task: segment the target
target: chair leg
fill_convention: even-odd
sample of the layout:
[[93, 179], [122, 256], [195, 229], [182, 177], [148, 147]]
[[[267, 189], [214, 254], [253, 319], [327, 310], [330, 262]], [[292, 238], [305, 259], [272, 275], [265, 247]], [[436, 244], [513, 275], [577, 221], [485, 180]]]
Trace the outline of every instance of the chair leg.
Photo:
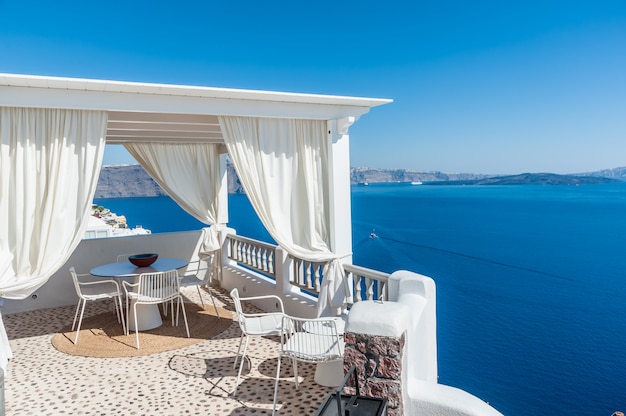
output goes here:
[[190, 334], [189, 330], [188, 325], [185, 308], [184, 305], [184, 301], [181, 295], [179, 295], [179, 300], [181, 304], [183, 315], [184, 320], [186, 328], [187, 336], [189, 338], [190, 338]]
[[[130, 298], [126, 297], [126, 314], [127, 320], [128, 320], [130, 316], [129, 313], [129, 299]], [[125, 335], [128, 336], [129, 334], [130, 329], [129, 327], [130, 323], [131, 322], [127, 321], [128, 325], [126, 326]]]
[[296, 359], [292, 359], [293, 368], [294, 372], [295, 383], [296, 391], [299, 387], [298, 370], [297, 360]]
[[[214, 298], [212, 294], [211, 293], [210, 289], [207, 284], [206, 288], [208, 293], [210, 297], [216, 313], [216, 317], [217, 316], [219, 320], [221, 317]], [[203, 309], [205, 307], [202, 294], [201, 293], [200, 285], [196, 285], [197, 290], [200, 298]]]
[[135, 328], [136, 338], [136, 345], [137, 349], [140, 349], [138, 331], [137, 312], [137, 307], [136, 309], [137, 304], [136, 303], [133, 305], [134, 317]]
[[198, 293], [198, 294], [200, 298], [203, 309], [204, 309], [204, 304], [203, 299], [200, 288], [200, 285], [196, 285], [196, 286]]
[[113, 298], [115, 310], [118, 321], [118, 323], [122, 323], [122, 310], [118, 308], [118, 303], [116, 300], [116, 298], [120, 298], [118, 296], [114, 296]]
[[221, 319], [214, 297], [211, 293], [210, 289], [207, 285], [207, 292], [208, 292], [210, 297], [212, 301], [212, 303], [214, 307], [214, 309], [219, 320], [220, 319]]
[[79, 298], [79, 301], [76, 308], [74, 319], [72, 327], [72, 331], [74, 330], [76, 323], [78, 315], [79, 310], [81, 306], [82, 300], [82, 298]]
[[239, 384], [242, 371], [245, 359], [247, 353], [247, 349], [249, 344], [249, 340], [250, 336], [246, 335], [246, 342], [244, 348], [243, 355], [242, 353], [240, 364], [236, 381], [235, 390], [234, 388], [233, 396], [235, 396], [237, 392], [237, 389]]
[[240, 338], [240, 341], [237, 353], [233, 367], [233, 369], [235, 369], [237, 364], [238, 359], [240, 356], [241, 347], [243, 340], [244, 336], [248, 336], [246, 334], [242, 332], [242, 334]]
[[[175, 299], [176, 301], [176, 316], [175, 325], [177, 326], [179, 325], [179, 321], [180, 309], [182, 305], [183, 310], [184, 308], [184, 300], [181, 306], [181, 302], [182, 297], [178, 297]], [[172, 299], [172, 309], [173, 307], [174, 303], [174, 299]], [[173, 326], [174, 324], [174, 320], [172, 324]], [[172, 315], [173, 313], [173, 308], [172, 310]]]
[[281, 361], [281, 357], [279, 354], [277, 366], [277, 370], [274, 389], [273, 405], [272, 416], [274, 416], [276, 412], [277, 397], [279, 382], [280, 371]]
[[123, 327], [123, 331], [126, 336], [126, 323], [125, 318], [123, 312], [123, 306], [121, 296], [118, 296], [117, 299], [116, 308], [119, 304], [119, 312], [121, 316], [121, 322]]
[[170, 304], [171, 314], [172, 324], [172, 328], [174, 325], [178, 326], [179, 309], [180, 305], [177, 299], [176, 310], [176, 319], [174, 319], [174, 303], [173, 299], [168, 303]]
[[78, 336], [79, 336], [80, 328], [82, 322], [84, 310], [85, 309], [86, 301], [85, 299], [82, 299], [82, 305], [80, 315], [80, 317], [78, 321], [78, 325], [76, 330], [76, 334], [74, 342], [74, 344], [77, 344]]
[[115, 311], [118, 322], [119, 323], [121, 323], [120, 318], [119, 309], [118, 311], [117, 301], [116, 303], [115, 298], [113, 298], [114, 302], [114, 311]]

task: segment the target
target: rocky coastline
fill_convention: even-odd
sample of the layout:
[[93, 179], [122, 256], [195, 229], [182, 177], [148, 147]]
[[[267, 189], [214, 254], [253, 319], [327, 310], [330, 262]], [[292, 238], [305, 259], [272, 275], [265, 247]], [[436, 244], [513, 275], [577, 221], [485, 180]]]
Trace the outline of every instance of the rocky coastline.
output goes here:
[[[459, 184], [468, 185], [521, 185], [525, 184], [568, 185], [602, 183], [626, 180], [626, 167], [605, 170], [594, 172], [569, 175], [559, 175], [548, 173], [528, 173], [516, 175], [487, 175], [483, 174], [430, 172], [408, 170], [404, 169], [384, 169], [357, 167], [350, 170], [351, 184], [412, 182], [433, 185]], [[102, 168], [96, 191], [95, 198], [116, 198], [165, 196], [166, 194], [139, 164], [133, 165], [106, 166]], [[233, 167], [230, 163], [227, 167], [228, 175], [228, 193], [245, 193]]]

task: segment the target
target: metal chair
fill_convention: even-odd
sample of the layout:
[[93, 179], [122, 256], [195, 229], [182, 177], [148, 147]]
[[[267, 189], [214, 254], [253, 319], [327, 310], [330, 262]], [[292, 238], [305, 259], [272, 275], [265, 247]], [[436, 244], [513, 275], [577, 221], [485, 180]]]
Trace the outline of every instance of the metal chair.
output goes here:
[[124, 262], [128, 261], [128, 258], [133, 254], [121, 254], [117, 256], [116, 261], [116, 262], [121, 263], [119, 262]]
[[331, 361], [342, 360], [344, 349], [344, 340], [339, 337], [335, 319], [329, 318], [320, 318], [314, 319], [298, 318], [285, 315], [281, 327], [281, 349], [278, 360], [274, 394], [272, 415], [275, 415], [279, 382], [281, 359], [284, 357], [292, 360], [293, 365], [296, 389], [299, 387], [297, 371], [297, 361], [319, 364]]
[[81, 281], [78, 277], [91, 276], [90, 274], [77, 274], [74, 267], [70, 267], [70, 271], [79, 300], [76, 310], [72, 328], [73, 332], [78, 318], [78, 323], [76, 330], [76, 335], [73, 344], [77, 344], [84, 312], [87, 301], [94, 301], [104, 299], [114, 299], [115, 306], [118, 322], [122, 323], [124, 333], [126, 333], [126, 327], [123, 314], [122, 299], [122, 292], [117, 281], [111, 279], [92, 281]]
[[[121, 254], [117, 256], [116, 261], [118, 263], [123, 263], [128, 262], [129, 257], [134, 254]], [[132, 277], [117, 277], [116, 279], [120, 285], [121, 285], [123, 281], [128, 281], [126, 282], [132, 283], [133, 279]]]
[[[251, 336], [268, 336], [275, 335], [277, 336], [281, 334], [281, 326], [284, 313], [284, 308], [283, 303], [280, 297], [274, 295], [270, 295], [240, 298], [236, 288], [229, 292], [234, 304], [238, 322], [242, 333], [238, 349], [233, 368], [236, 368], [237, 362], [240, 356], [242, 342], [245, 336], [246, 341], [242, 354], [233, 396], [236, 395], [240, 379], [243, 366], [247, 353], [249, 342]], [[251, 301], [253, 300], [269, 300], [274, 301], [279, 311], [273, 312], [251, 314], [243, 312], [241, 301]]]
[[[127, 316], [129, 316], [131, 300], [133, 304], [133, 310], [137, 350], [140, 346], [138, 333], [137, 310], [137, 305], [145, 305], [158, 304], [162, 303], [171, 305], [172, 325], [174, 325], [174, 300], [178, 300], [176, 312], [176, 325], [178, 325], [178, 312], [181, 305], [186, 328], [187, 337], [190, 337], [184, 302], [180, 293], [178, 273], [175, 269], [170, 271], [149, 273], [144, 273], [140, 275], [135, 283], [122, 282], [126, 296], [126, 306]], [[129, 328], [125, 333], [129, 335]]]
[[[197, 269], [190, 273], [189, 266], [185, 275], [179, 277], [179, 283], [180, 287], [187, 287], [196, 286], [203, 308], [204, 310], [204, 303], [200, 288], [201, 286], [205, 286], [213, 304], [218, 320], [220, 317], [219, 312], [214, 298], [209, 287], [212, 275], [213, 267], [213, 262], [215, 259], [215, 254], [212, 254], [209, 259], [202, 258], [195, 262]], [[205, 263], [204, 267], [202, 267], [202, 263]]]

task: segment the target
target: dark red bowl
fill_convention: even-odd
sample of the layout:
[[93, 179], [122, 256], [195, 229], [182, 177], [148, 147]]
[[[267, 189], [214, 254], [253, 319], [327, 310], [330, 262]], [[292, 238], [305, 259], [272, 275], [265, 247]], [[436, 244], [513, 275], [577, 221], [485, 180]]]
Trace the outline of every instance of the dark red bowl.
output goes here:
[[138, 267], [145, 267], [149, 266], [157, 260], [159, 254], [153, 253], [147, 253], [145, 254], [138, 254], [129, 256], [128, 259], [132, 264]]

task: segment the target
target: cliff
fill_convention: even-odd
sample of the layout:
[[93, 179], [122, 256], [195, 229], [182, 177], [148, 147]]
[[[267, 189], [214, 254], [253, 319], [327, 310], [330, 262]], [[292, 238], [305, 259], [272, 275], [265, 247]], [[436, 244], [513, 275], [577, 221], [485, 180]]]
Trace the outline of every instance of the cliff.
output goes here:
[[[426, 172], [400, 169], [394, 170], [359, 167], [361, 168], [351, 168], [351, 183], [411, 182], [416, 181], [431, 184], [473, 184], [482, 185], [495, 184], [502, 185], [525, 184], [577, 184], [602, 183], [626, 179], [626, 168], [620, 168], [573, 175], [559, 175], [547, 173], [511, 175], [507, 176], [459, 173]], [[140, 165], [124, 165], [122, 166], [106, 166], [102, 168], [96, 191], [95, 198], [114, 198], [156, 196], [167, 195]], [[245, 193], [233, 167], [229, 164], [227, 168], [229, 193]]]
[[357, 168], [351, 168], [351, 184], [357, 184], [361, 183], [408, 182], [419, 181], [423, 182], [442, 181], [465, 180], [473, 180], [486, 178], [490, 175], [459, 173], [444, 173], [436, 171], [432, 172], [415, 171], [403, 169], [394, 170], [361, 167]]
[[107, 166], [102, 168], [96, 189], [95, 198], [118, 198], [144, 196], [162, 196], [167, 195], [140, 165], [122, 165], [120, 166]]
[[[122, 165], [120, 166], [106, 166], [102, 168], [96, 190], [95, 198], [111, 198], [142, 197], [163, 196], [167, 195], [145, 170], [139, 165]], [[228, 185], [229, 193], [244, 193], [240, 182], [231, 164], [227, 166], [228, 172]]]

